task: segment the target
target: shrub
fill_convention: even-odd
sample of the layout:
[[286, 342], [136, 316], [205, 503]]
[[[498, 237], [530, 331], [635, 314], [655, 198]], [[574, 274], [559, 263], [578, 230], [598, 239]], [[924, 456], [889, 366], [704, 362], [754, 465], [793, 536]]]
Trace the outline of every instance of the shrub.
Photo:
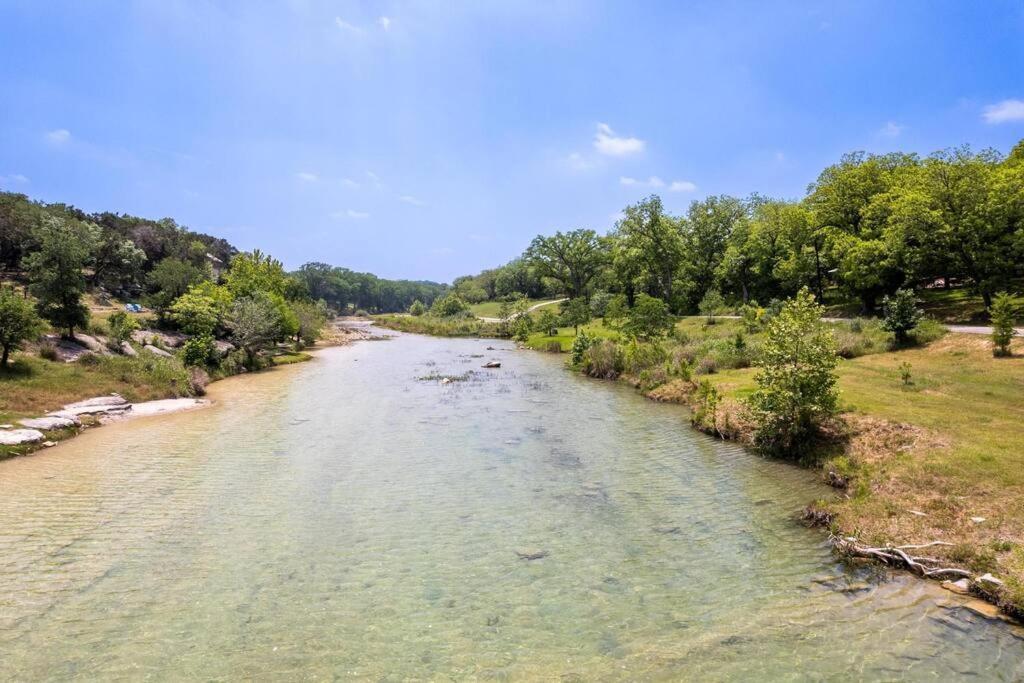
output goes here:
[[578, 334], [580, 326], [585, 324], [590, 321], [591, 317], [590, 309], [586, 301], [581, 297], [576, 297], [562, 304], [561, 316], [566, 325], [574, 327], [574, 333]]
[[696, 403], [691, 421], [695, 426], [717, 430], [717, 413], [721, 400], [721, 395], [717, 388], [707, 380], [701, 380], [696, 392]]
[[762, 347], [761, 370], [755, 377], [757, 387], [747, 402], [756, 425], [755, 441], [765, 452], [801, 454], [809, 437], [816, 431], [822, 421], [835, 414], [838, 397], [836, 387], [836, 366], [838, 359], [834, 337], [821, 320], [823, 309], [805, 287], [791, 300], [784, 305], [778, 316], [768, 324], [767, 337]]
[[625, 347], [623, 355], [623, 370], [630, 375], [639, 375], [643, 370], [663, 365], [668, 359], [668, 354], [661, 344], [655, 343], [644, 343], [632, 339]]
[[705, 375], [714, 374], [718, 369], [718, 364], [714, 357], [710, 356], [704, 356], [698, 361], [694, 370], [694, 373], [698, 375]]
[[698, 308], [701, 314], [707, 317], [707, 324], [711, 325], [715, 324], [714, 316], [725, 304], [723, 297], [716, 289], [709, 289], [700, 302]]
[[110, 315], [107, 321], [107, 325], [109, 329], [111, 346], [116, 348], [119, 352], [121, 343], [128, 341], [130, 339], [133, 332], [139, 329], [139, 324], [135, 318], [122, 311], [118, 311]]
[[59, 356], [55, 345], [49, 342], [43, 342], [39, 347], [38, 353], [41, 358], [51, 361], [58, 361]]
[[421, 301], [417, 299], [410, 306], [408, 311], [410, 315], [418, 317], [423, 315], [427, 310], [425, 306]]
[[[557, 335], [558, 317], [549, 307], [541, 310], [534, 325], [535, 330], [542, 333], [546, 336], [553, 336]], [[529, 319], [529, 316], [521, 316]]]
[[744, 330], [748, 333], [752, 334], [760, 331], [765, 313], [765, 310], [758, 306], [756, 301], [752, 301], [742, 306], [739, 311]]
[[998, 357], [1003, 357], [1011, 355], [1011, 342], [1016, 333], [1013, 323], [1014, 313], [1012, 299], [1008, 293], [1002, 291], [994, 297], [990, 312], [992, 328], [993, 354]]
[[903, 361], [899, 367], [901, 379], [904, 386], [910, 386], [912, 383], [912, 365], [907, 361]]
[[0, 367], [7, 367], [10, 352], [22, 347], [23, 343], [28, 340], [36, 337], [42, 333], [44, 326], [43, 322], [36, 313], [31, 303], [23, 297], [16, 294], [13, 289], [0, 286], [0, 355]]
[[571, 363], [575, 366], [579, 366], [583, 361], [584, 354], [594, 341], [585, 331], [579, 334], [574, 338], [571, 350]]
[[582, 366], [583, 372], [592, 377], [607, 379], [614, 379], [622, 373], [624, 365], [623, 352], [616, 343], [606, 339], [591, 345], [584, 354]]
[[917, 302], [913, 291], [900, 288], [891, 296], [885, 296], [883, 300], [883, 315], [882, 328], [887, 331], [893, 333], [897, 345], [905, 345], [909, 339], [909, 334], [918, 324], [923, 314], [917, 307]]
[[182, 360], [187, 367], [206, 367], [215, 364], [217, 357], [216, 348], [212, 336], [206, 335], [202, 335], [190, 339], [186, 341], [182, 348]]
[[593, 317], [598, 318], [603, 318], [607, 312], [608, 305], [613, 297], [613, 295], [606, 291], [597, 291], [591, 296], [590, 303], [590, 310]]
[[435, 300], [431, 308], [431, 313], [438, 317], [451, 317], [469, 314], [469, 307], [456, 293], [450, 293]]
[[673, 328], [673, 321], [667, 305], [663, 300], [642, 293], [637, 295], [633, 308], [629, 310], [621, 330], [629, 336], [634, 338], [647, 339], [663, 336]]
[[553, 340], [546, 342], [543, 348], [544, 351], [550, 353], [561, 353], [562, 351], [561, 343], [556, 340]]

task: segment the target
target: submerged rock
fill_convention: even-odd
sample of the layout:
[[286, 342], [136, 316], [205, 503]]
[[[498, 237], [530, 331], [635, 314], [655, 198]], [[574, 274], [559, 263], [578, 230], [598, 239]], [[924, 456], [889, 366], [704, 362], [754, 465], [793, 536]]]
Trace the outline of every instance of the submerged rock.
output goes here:
[[13, 446], [38, 442], [44, 439], [43, 433], [34, 429], [14, 429], [12, 430], [4, 430], [0, 431], [0, 445]]
[[956, 581], [952, 581], [946, 580], [941, 583], [942, 587], [955, 593], [962, 595], [968, 595], [970, 592], [970, 584], [968, 579], [964, 578]]
[[660, 534], [676, 534], [680, 532], [680, 527], [675, 525], [659, 525], [652, 527], [653, 531]]
[[523, 547], [515, 549], [515, 553], [520, 559], [529, 560], [539, 560], [549, 555], [548, 551], [543, 549], [531, 547]]
[[502, 364], [498, 361], [490, 361], [481, 366], [484, 368], [500, 368]]

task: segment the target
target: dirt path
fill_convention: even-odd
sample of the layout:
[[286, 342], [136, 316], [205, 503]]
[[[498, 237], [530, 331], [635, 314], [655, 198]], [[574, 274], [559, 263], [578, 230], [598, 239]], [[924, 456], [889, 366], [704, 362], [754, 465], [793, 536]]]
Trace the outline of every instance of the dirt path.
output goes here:
[[[555, 300], [543, 302], [532, 306], [522, 313], [518, 314], [519, 315], [528, 314], [542, 307], [559, 303], [567, 300], [567, 297]], [[503, 318], [487, 317], [478, 316], [480, 320], [490, 323], [498, 323], [502, 322]], [[518, 316], [510, 316], [514, 318]]]

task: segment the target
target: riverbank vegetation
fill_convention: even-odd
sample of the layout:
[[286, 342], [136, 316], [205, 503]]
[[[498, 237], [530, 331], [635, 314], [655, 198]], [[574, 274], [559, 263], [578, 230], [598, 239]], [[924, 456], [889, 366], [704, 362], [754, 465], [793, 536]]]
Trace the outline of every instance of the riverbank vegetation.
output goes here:
[[[9, 424], [79, 399], [116, 392], [133, 401], [201, 394], [208, 382], [231, 374], [309, 359], [298, 350], [316, 342], [329, 318], [339, 313], [405, 310], [414, 300], [431, 304], [447, 287], [436, 283], [386, 280], [321, 263], [310, 263], [289, 274], [278, 260], [259, 251], [240, 252], [224, 240], [188, 230], [169, 219], [156, 221], [111, 213], [88, 214], [68, 205], [36, 203], [19, 194], [0, 193], [0, 421]], [[22, 452], [33, 446], [0, 447], [0, 455]]]

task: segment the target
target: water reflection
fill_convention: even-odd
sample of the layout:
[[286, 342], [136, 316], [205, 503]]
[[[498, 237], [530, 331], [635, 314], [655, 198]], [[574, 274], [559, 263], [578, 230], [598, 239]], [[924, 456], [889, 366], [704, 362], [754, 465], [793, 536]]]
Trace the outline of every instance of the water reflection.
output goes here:
[[[793, 523], [793, 514], [808, 500], [825, 494], [807, 472], [761, 459], [687, 429], [678, 408], [648, 403], [627, 390], [565, 373], [558, 358], [506, 349], [486, 350], [494, 342], [406, 337], [326, 351], [313, 363], [213, 385], [218, 404], [209, 410], [102, 428], [38, 456], [0, 464], [0, 678], [311, 678], [706, 679], [936, 678], [972, 674], [1001, 681], [1023, 676], [1024, 642], [1019, 633], [956, 608], [956, 599], [928, 583], [848, 571], [835, 563], [821, 535]], [[500, 370], [479, 368], [492, 357], [503, 361]], [[467, 374], [463, 381], [420, 380]]]

